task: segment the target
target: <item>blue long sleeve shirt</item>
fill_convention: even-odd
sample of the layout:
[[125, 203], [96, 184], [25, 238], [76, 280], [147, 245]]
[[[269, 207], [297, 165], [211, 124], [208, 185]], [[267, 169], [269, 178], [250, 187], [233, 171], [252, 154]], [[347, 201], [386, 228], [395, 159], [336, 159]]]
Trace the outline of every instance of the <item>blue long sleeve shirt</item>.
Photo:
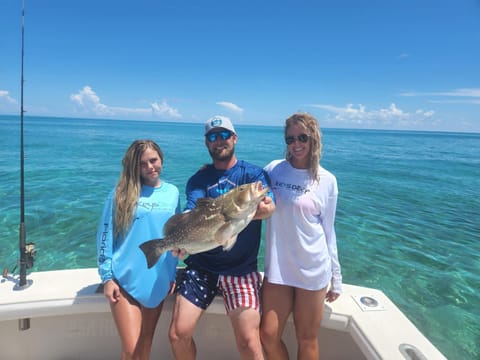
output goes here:
[[179, 190], [173, 185], [162, 181], [161, 187], [154, 188], [143, 184], [132, 224], [124, 236], [114, 237], [113, 233], [114, 205], [114, 198], [115, 188], [111, 191], [105, 203], [101, 220], [98, 227], [97, 238], [98, 269], [102, 282], [115, 279], [122, 288], [145, 307], [153, 308], [159, 305], [168, 294], [171, 282], [175, 281], [176, 267], [179, 259], [172, 256], [170, 252], [165, 252], [154, 266], [148, 270], [145, 255], [138, 246], [145, 242], [152, 239], [163, 237], [163, 226], [170, 217], [180, 211]]
[[[261, 220], [253, 220], [238, 236], [236, 243], [229, 251], [224, 251], [221, 246], [206, 252], [190, 255], [184, 262], [191, 267], [218, 274], [227, 275], [241, 276], [257, 270], [257, 259], [261, 238]], [[263, 169], [247, 162], [238, 159], [236, 165], [227, 170], [218, 170], [211, 164], [201, 169], [190, 178], [187, 184], [186, 191], [187, 201], [186, 210], [194, 208], [198, 199], [205, 197], [215, 198], [242, 184], [261, 181], [264, 187], [271, 185], [268, 176]], [[274, 199], [273, 192], [269, 191], [266, 195]]]

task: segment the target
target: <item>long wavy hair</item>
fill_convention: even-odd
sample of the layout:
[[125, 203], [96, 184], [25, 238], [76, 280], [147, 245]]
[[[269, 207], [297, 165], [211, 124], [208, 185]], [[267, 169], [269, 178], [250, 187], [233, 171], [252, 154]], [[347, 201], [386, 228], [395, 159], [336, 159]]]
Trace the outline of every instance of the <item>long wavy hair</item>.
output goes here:
[[153, 149], [158, 153], [163, 165], [163, 153], [160, 147], [152, 140], [135, 140], [128, 148], [122, 160], [123, 169], [116, 187], [115, 196], [114, 236], [124, 235], [129, 228], [131, 224], [140, 194], [142, 184], [141, 171], [141, 158], [144, 152], [148, 149]]
[[[322, 147], [322, 134], [316, 118], [307, 113], [295, 113], [285, 120], [284, 135], [286, 138], [289, 127], [293, 125], [297, 125], [303, 128], [309, 137], [311, 145], [310, 148], [308, 169], [312, 180], [319, 181], [318, 169], [321, 157]], [[290, 162], [292, 157], [291, 153], [288, 151], [288, 147], [287, 145], [285, 159]]]

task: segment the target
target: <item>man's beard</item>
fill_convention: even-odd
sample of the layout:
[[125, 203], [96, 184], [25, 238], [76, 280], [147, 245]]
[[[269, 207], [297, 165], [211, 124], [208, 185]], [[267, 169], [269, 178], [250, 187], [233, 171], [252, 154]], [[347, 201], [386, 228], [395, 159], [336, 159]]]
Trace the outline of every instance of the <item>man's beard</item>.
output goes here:
[[227, 161], [231, 159], [233, 157], [234, 153], [234, 148], [228, 149], [229, 148], [224, 148], [220, 153], [214, 150], [209, 149], [210, 156], [211, 156], [213, 160], [222, 161]]

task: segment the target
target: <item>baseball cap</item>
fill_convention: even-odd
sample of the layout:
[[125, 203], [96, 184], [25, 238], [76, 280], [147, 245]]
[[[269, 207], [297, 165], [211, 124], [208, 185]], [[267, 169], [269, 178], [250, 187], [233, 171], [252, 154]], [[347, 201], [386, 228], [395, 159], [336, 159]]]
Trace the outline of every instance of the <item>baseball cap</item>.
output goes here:
[[208, 119], [205, 125], [205, 135], [206, 135], [211, 131], [217, 128], [222, 128], [230, 131], [234, 133], [235, 133], [235, 130], [231, 121], [228, 117], [222, 116], [217, 115], [212, 117]]

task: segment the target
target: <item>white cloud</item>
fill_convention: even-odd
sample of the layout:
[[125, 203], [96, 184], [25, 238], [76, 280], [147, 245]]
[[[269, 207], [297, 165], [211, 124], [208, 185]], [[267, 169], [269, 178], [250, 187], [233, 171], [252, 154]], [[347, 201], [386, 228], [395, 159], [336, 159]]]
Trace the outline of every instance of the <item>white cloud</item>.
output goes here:
[[351, 125], [362, 127], [386, 127], [398, 126], [405, 127], [416, 126], [422, 123], [427, 119], [435, 115], [433, 110], [426, 111], [419, 109], [411, 113], [405, 111], [397, 107], [393, 102], [389, 107], [375, 110], [368, 110], [364, 105], [360, 104], [356, 106], [352, 104], [348, 104], [344, 107], [337, 107], [332, 105], [320, 104], [312, 104], [306, 105], [316, 108], [325, 110], [329, 113], [327, 116], [326, 121], [335, 125], [341, 124], [346, 126]]
[[18, 104], [16, 100], [9, 95], [9, 91], [5, 90], [0, 90], [0, 109], [4, 110], [5, 111], [14, 111], [18, 110], [17, 107]]
[[156, 102], [155, 102], [151, 104], [152, 112], [158, 116], [163, 118], [172, 119], [179, 119], [182, 117], [178, 110], [173, 108], [169, 106], [165, 100], [163, 100], [160, 104]]
[[[401, 96], [412, 97], [426, 96], [433, 97], [450, 98], [454, 98], [457, 100], [441, 99], [431, 100], [431, 102], [440, 103], [461, 103], [480, 104], [480, 88], [460, 88], [449, 91], [439, 92], [405, 92], [400, 94]], [[464, 99], [458, 99], [462, 97]]]
[[217, 102], [216, 104], [221, 106], [231, 111], [238, 113], [243, 113], [244, 109], [233, 103], [224, 101], [220, 101], [222, 102]]
[[70, 95], [70, 99], [76, 106], [78, 110], [86, 114], [102, 117], [134, 117], [138, 116], [143, 117], [156, 117], [162, 119], [179, 119], [182, 117], [178, 110], [169, 106], [164, 99], [161, 103], [153, 102], [149, 108], [134, 108], [110, 106], [102, 103], [99, 97], [89, 85], [83, 87], [78, 93]]

